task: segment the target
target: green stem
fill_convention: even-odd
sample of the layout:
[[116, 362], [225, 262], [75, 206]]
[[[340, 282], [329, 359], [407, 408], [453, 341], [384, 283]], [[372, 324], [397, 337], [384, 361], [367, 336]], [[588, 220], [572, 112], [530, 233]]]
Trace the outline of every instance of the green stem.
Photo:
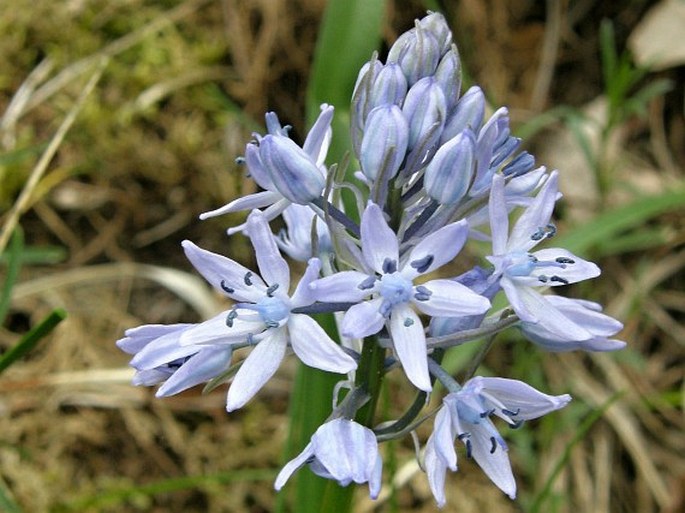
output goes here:
[[375, 335], [364, 339], [362, 350], [361, 359], [356, 374], [355, 386], [361, 389], [368, 394], [369, 400], [357, 413], [355, 420], [361, 424], [368, 427], [372, 427], [375, 411], [379, 400], [384, 372], [385, 349], [381, 348]]

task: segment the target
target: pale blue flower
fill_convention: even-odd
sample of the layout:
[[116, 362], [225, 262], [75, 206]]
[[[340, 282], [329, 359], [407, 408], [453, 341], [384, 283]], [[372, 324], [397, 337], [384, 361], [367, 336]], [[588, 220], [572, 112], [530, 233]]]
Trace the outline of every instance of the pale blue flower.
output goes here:
[[325, 423], [317, 429], [310, 442], [298, 456], [286, 464], [276, 478], [275, 489], [280, 490], [295, 471], [304, 465], [309, 464], [312, 471], [319, 476], [337, 481], [341, 486], [346, 486], [353, 482], [359, 484], [368, 482], [371, 498], [376, 499], [381, 489], [382, 461], [378, 449], [376, 437], [371, 430], [351, 420], [339, 418]]
[[468, 233], [468, 227], [465, 221], [450, 224], [427, 236], [406, 254], [400, 262], [398, 238], [385, 221], [380, 207], [370, 202], [362, 215], [361, 228], [362, 253], [364, 262], [368, 267], [363, 271], [342, 271], [314, 282], [309, 286], [316, 300], [330, 302], [358, 302], [370, 296], [371, 300], [354, 305], [345, 313], [341, 328], [344, 337], [361, 338], [377, 333], [387, 324], [396, 354], [409, 380], [420, 390], [431, 391], [431, 386], [427, 367], [425, 334], [422, 323], [414, 309], [431, 316], [457, 316], [483, 313], [490, 308], [490, 302], [456, 281], [441, 279], [431, 280], [422, 284], [413, 284], [416, 278], [439, 268], [453, 259], [462, 248]]
[[309, 284], [319, 276], [320, 261], [315, 258], [311, 259], [303, 276], [293, 294], [289, 296], [290, 276], [288, 265], [281, 255], [265, 218], [258, 210], [248, 216], [247, 231], [253, 246], [261, 277], [229, 258], [201, 249], [189, 241], [184, 241], [183, 246], [187, 256], [196, 269], [219, 291], [238, 302], [231, 310], [185, 331], [180, 338], [181, 346], [194, 346], [206, 344], [236, 346], [254, 346], [238, 371], [228, 392], [227, 410], [231, 411], [241, 407], [261, 388], [276, 371], [288, 348], [291, 347], [300, 360], [307, 365], [329, 372], [346, 373], [356, 368], [356, 362], [340, 348], [310, 316], [291, 312], [297, 308], [310, 305], [315, 301], [309, 291]]
[[[283, 251], [291, 258], [299, 261], [306, 262], [311, 258], [330, 253], [333, 249], [329, 231], [325, 222], [309, 207], [296, 204], [292, 204], [283, 211], [282, 216], [286, 226], [278, 235], [276, 241], [279, 247]], [[312, 241], [312, 226], [314, 222], [318, 248], [318, 254], [313, 254]]]
[[[322, 195], [325, 184], [326, 169], [324, 163], [331, 139], [331, 124], [334, 108], [324, 103], [319, 116], [309, 132], [301, 149], [288, 136], [288, 129], [282, 127], [275, 113], [267, 113], [266, 119], [268, 134], [264, 136], [253, 134], [255, 141], [247, 144], [244, 159], [250, 175], [264, 191], [251, 194], [238, 198], [218, 209], [201, 214], [200, 218], [205, 219], [233, 212], [264, 208], [263, 212], [267, 220], [272, 220], [282, 213], [290, 204], [306, 204]], [[245, 228], [244, 224], [228, 230], [229, 234], [235, 233]]]
[[556, 230], [550, 219], [557, 196], [557, 172], [554, 171], [516, 223], [510, 233], [508, 215], [504, 189], [504, 177], [496, 174], [493, 179], [489, 203], [489, 210], [492, 239], [492, 255], [486, 258], [494, 265], [493, 281], [498, 280], [512, 307], [521, 320], [528, 323], [537, 323], [556, 336], [577, 340], [588, 340], [594, 336], [591, 332], [567, 318], [537, 290], [542, 287], [566, 285], [598, 276], [601, 272], [595, 264], [584, 260], [564, 249], [553, 248], [530, 252], [539, 242], [554, 235]]
[[444, 485], [446, 469], [457, 471], [457, 456], [454, 446], [455, 439], [459, 439], [466, 447], [467, 455], [475, 460], [494, 484], [513, 499], [516, 495], [516, 486], [509, 459], [507, 445], [490, 419], [491, 414], [497, 416], [513, 427], [519, 427], [523, 421], [534, 419], [565, 406], [572, 398], [567, 394], [556, 396], [547, 395], [520, 381], [502, 378], [473, 377], [461, 390], [448, 394], [443, 400], [443, 405], [436, 415], [433, 433], [427, 442], [425, 454], [425, 468], [433, 495], [441, 508], [445, 503]]
[[156, 393], [157, 398], [173, 395], [196, 385], [204, 383], [217, 376], [229, 367], [232, 354], [232, 347], [224, 345], [181, 345], [180, 341], [182, 334], [196, 326], [195, 324], [175, 324], [173, 325], [145, 325], [127, 330], [124, 338], [117, 341], [117, 346], [122, 350], [133, 355], [130, 365], [135, 368], [136, 372], [132, 381], [134, 385], [150, 386], [163, 383]]
[[623, 341], [609, 338], [623, 329], [622, 323], [603, 313], [601, 305], [590, 301], [569, 298], [553, 295], [546, 295], [544, 299], [567, 319], [586, 330], [591, 334], [590, 338], [579, 340], [567, 335], [563, 336], [546, 328], [544, 324], [539, 323], [521, 322], [520, 328], [524, 335], [533, 342], [548, 351], [561, 352], [576, 350], [595, 351], [601, 352], [618, 350], [623, 348], [627, 345]]

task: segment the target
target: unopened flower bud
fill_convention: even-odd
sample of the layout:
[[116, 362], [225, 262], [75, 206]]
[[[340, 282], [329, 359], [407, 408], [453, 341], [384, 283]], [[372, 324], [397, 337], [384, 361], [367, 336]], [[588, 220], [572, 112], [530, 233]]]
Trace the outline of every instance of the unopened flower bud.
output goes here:
[[370, 90], [370, 96], [369, 105], [371, 109], [387, 104], [401, 105], [407, 92], [408, 87], [406, 79], [399, 65], [395, 63], [390, 63], [380, 69]]
[[461, 68], [459, 56], [455, 45], [452, 45], [452, 49], [445, 54], [441, 60], [436, 70], [435, 77], [441, 87], [446, 98], [447, 106], [447, 112], [451, 111], [456, 104], [459, 98], [461, 85]]
[[383, 67], [374, 54], [374, 56], [371, 61], [365, 63], [360, 71], [357, 79], [352, 97], [350, 128], [353, 147], [357, 155], [359, 155], [364, 125], [368, 114], [371, 109], [370, 102], [372, 87], [378, 74]]
[[426, 169], [424, 177], [424, 187], [429, 196], [442, 204], [453, 204], [458, 202], [466, 195], [474, 173], [474, 161], [475, 137], [471, 129], [466, 129], [440, 147]]
[[482, 125], [485, 109], [485, 98], [481, 89], [477, 86], [471, 86], [457, 103], [453, 111], [450, 113], [441, 136], [441, 143], [449, 140], [469, 126], [476, 134]]
[[286, 198], [296, 204], [307, 204], [321, 195], [325, 185], [325, 180], [321, 171], [305, 151], [289, 138], [278, 135], [268, 135], [261, 139], [259, 147], [259, 156], [276, 189]]
[[262, 163], [259, 153], [259, 145], [251, 143], [246, 146], [245, 156], [245, 160], [250, 177], [262, 188], [266, 190], [274, 191], [275, 187], [268, 173]]
[[366, 123], [361, 149], [360, 158], [363, 173], [368, 179], [374, 180], [381, 175], [386, 180], [393, 178], [397, 173], [404, 159], [409, 137], [409, 128], [406, 120], [400, 108], [395, 105], [384, 105], [371, 110]]
[[431, 34], [436, 40], [438, 44], [440, 55], [444, 55], [449, 50], [452, 45], [452, 34], [443, 15], [435, 12], [432, 12], [417, 22], [418, 26], [422, 29]]
[[400, 66], [407, 80], [410, 87], [423, 78], [434, 74], [441, 57], [440, 47], [436, 38], [429, 32], [421, 28], [417, 24], [417, 28], [411, 30], [398, 39], [389, 51], [388, 62], [397, 62]]
[[425, 77], [412, 86], [407, 94], [402, 110], [409, 125], [409, 141], [408, 148], [412, 149], [429, 135], [433, 136], [441, 134], [445, 122], [446, 106], [445, 95], [434, 77]]

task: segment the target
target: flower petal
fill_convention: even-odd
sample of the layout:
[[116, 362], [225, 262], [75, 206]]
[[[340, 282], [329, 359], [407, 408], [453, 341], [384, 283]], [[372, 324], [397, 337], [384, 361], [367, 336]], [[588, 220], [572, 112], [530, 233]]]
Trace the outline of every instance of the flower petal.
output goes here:
[[[459, 253], [467, 239], [469, 231], [468, 223], [464, 220], [449, 224], [441, 228], [422, 239], [412, 250], [401, 273], [410, 279], [422, 274], [429, 273], [449, 262]], [[422, 266], [417, 269], [417, 265], [426, 261], [426, 265]]]
[[212, 347], [210, 346], [202, 349], [181, 366], [156, 392], [156, 397], [164, 397], [176, 394], [191, 387], [208, 381], [226, 369], [230, 364], [232, 352], [232, 348], [223, 346], [219, 347]]
[[484, 377], [476, 376], [469, 381], [482, 387], [482, 391], [494, 397], [506, 406], [507, 410], [517, 412], [515, 419], [527, 420], [534, 419], [546, 414], [564, 407], [570, 402], [571, 396], [566, 394], [554, 396], [542, 393], [531, 386], [521, 381], [512, 379]]
[[397, 237], [385, 220], [381, 208], [376, 204], [369, 202], [362, 216], [361, 227], [362, 250], [364, 258], [369, 266], [375, 270], [378, 274], [384, 274], [383, 265], [386, 259], [392, 260], [399, 265], [399, 249]]
[[385, 318], [380, 314], [379, 310], [382, 300], [379, 298], [370, 301], [366, 301], [353, 306], [346, 312], [343, 318], [341, 329], [343, 336], [351, 338], [361, 338], [372, 335], [379, 332], [382, 328], [385, 322]]
[[296, 471], [302, 466], [313, 456], [314, 452], [312, 443], [309, 443], [301, 453], [296, 457], [288, 462], [281, 470], [277, 476], [273, 487], [278, 491], [282, 488], [295, 471]]
[[290, 343], [295, 353], [303, 363], [309, 366], [326, 371], [343, 374], [355, 370], [358, 364], [348, 355], [330, 338], [319, 324], [307, 315], [299, 314], [291, 314], [288, 321], [288, 327]]
[[231, 412], [241, 407], [251, 399], [275, 373], [284, 357], [287, 345], [287, 335], [285, 329], [271, 329], [269, 335], [260, 341], [244, 361], [237, 373], [229, 389], [227, 399], [227, 411]]
[[244, 321], [239, 318], [234, 319], [231, 327], [228, 327], [226, 323], [228, 312], [223, 312], [208, 320], [203, 322], [187, 330], [180, 337], [179, 343], [184, 346], [190, 345], [213, 344], [233, 344], [245, 342], [249, 334], [257, 334], [265, 329], [265, 324], [258, 322], [254, 322]]
[[[254, 302], [263, 296], [265, 286], [262, 280], [248, 269], [234, 261], [224, 256], [202, 249], [190, 241], [184, 239], [182, 246], [187, 257], [199, 273], [216, 289], [234, 300]], [[247, 285], [245, 277], [250, 275], [252, 285]], [[229, 294], [228, 290], [233, 290]]]
[[[479, 425], [470, 424], [470, 439], [472, 450], [472, 456], [492, 482], [512, 499], [516, 498], [516, 483], [513, 474], [508, 456], [508, 451], [500, 445], [493, 441], [492, 432], [495, 429], [490, 420], [487, 419]], [[486, 423], [490, 424], [491, 430], [485, 427]]]
[[408, 304], [398, 304], [393, 308], [390, 319], [390, 331], [395, 351], [407, 377], [416, 387], [423, 391], [430, 392], [432, 388], [428, 370], [426, 341], [422, 323], [418, 316]]
[[144, 347], [155, 339], [173, 332], [181, 332], [194, 324], [182, 323], [169, 325], [154, 324], [144, 325], [124, 331], [125, 337], [116, 342], [117, 347], [128, 354], [135, 354], [141, 351]]
[[317, 257], [309, 259], [307, 267], [297, 286], [295, 291], [291, 297], [291, 304], [293, 308], [310, 305], [316, 301], [316, 299], [312, 292], [311, 285], [314, 281], [318, 279], [321, 268], [321, 262]]
[[317, 301], [328, 302], [359, 302], [371, 293], [371, 289], [360, 288], [360, 285], [369, 279], [369, 275], [356, 271], [342, 271], [312, 282], [309, 287], [313, 296]]
[[496, 174], [493, 178], [490, 194], [488, 210], [489, 214], [492, 240], [492, 255], [500, 255], [506, 253], [509, 222], [504, 187], [504, 177]]
[[568, 283], [574, 283], [599, 276], [601, 272], [599, 268], [596, 264], [585, 260], [564, 249], [556, 248], [548, 248], [531, 253], [540, 261], [554, 261], [561, 258], [573, 262], [568, 264], [562, 264], [566, 267], [550, 268], [542, 267], [536, 268], [532, 275], [536, 277], [540, 275], [555, 275], [563, 279], [563, 281], [549, 281], [544, 284], [551, 286], [555, 286], [564, 285]]
[[508, 251], [527, 251], [536, 245], [540, 241], [530, 238], [535, 232], [549, 224], [557, 197], [558, 187], [557, 189], [558, 171], [552, 171], [547, 180], [535, 198], [517, 221], [509, 237], [506, 247]]
[[453, 280], [441, 279], [429, 281], [421, 285], [431, 293], [427, 300], [419, 300], [415, 299], [411, 302], [423, 313], [433, 316], [437, 316], [454, 317], [466, 315], [476, 315], [486, 312], [491, 306], [490, 301], [486, 298], [474, 292], [467, 287]]
[[223, 215], [228, 213], [255, 209], [265, 207], [278, 201], [283, 196], [278, 193], [267, 191], [255, 193], [240, 197], [217, 209], [200, 214], [199, 218], [202, 220]]
[[278, 285], [281, 293], [287, 294], [290, 286], [290, 276], [288, 264], [281, 255], [273, 235], [266, 219], [262, 213], [258, 211], [253, 211], [249, 216], [247, 222], [247, 233], [255, 250], [256, 257], [261, 276], [268, 285]]
[[188, 356], [196, 353], [201, 349], [197, 346], [182, 346], [178, 343], [182, 333], [177, 331], [166, 334], [149, 343], [131, 359], [130, 365], [138, 370], [149, 370]]

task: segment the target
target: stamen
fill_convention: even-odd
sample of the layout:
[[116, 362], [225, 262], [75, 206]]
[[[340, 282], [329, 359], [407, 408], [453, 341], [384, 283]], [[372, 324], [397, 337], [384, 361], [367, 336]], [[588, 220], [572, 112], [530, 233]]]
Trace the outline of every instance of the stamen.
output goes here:
[[484, 411], [480, 413], [480, 417], [482, 418], [486, 418], [493, 414], [495, 411], [495, 409], [489, 409], [491, 410]]
[[520, 408], [516, 408], [518, 409], [515, 411], [504, 409], [501, 410], [503, 414], [511, 417], [513, 416], [517, 416], [520, 412]]
[[361, 290], [367, 290], [372, 288], [375, 286], [376, 278], [373, 276], [369, 276], [357, 286]]
[[227, 293], [229, 294], [233, 294], [235, 291], [235, 289], [228, 287], [225, 280], [222, 280], [220, 283], [221, 288]]
[[434, 260], [434, 255], [427, 255], [420, 259], [410, 262], [410, 266], [416, 269], [417, 273], [422, 273], [426, 272], [429, 267], [430, 267]]
[[543, 283], [547, 283], [549, 279], [546, 275], [540, 275], [539, 277], [538, 275], [538, 280], [542, 282]]
[[531, 235], [531, 240], [535, 241], [539, 241], [543, 239], [545, 237], [545, 233], [542, 228], [538, 228], [538, 230]]
[[492, 446], [490, 450], [490, 454], [494, 454], [495, 450], [496, 450], [497, 444], [495, 437], [494, 436], [489, 438], [492, 444]]
[[566, 279], [562, 277], [555, 275], [554, 275], [550, 277], [550, 281], [557, 282], [564, 284], [569, 284], [569, 281]]
[[573, 264], [576, 262], [572, 259], [567, 257], [558, 257], [554, 260], [557, 262], [561, 264]]
[[471, 459], [472, 457], [472, 446], [469, 433], [462, 433], [458, 435], [458, 439], [464, 443], [466, 447], [467, 453], [467, 458]]
[[386, 257], [383, 262], [382, 267], [383, 273], [386, 274], [391, 274], [397, 271], [397, 264], [396, 260], [391, 259], [388, 257]]
[[279, 323], [276, 321], [272, 320], [268, 320], [264, 322], [267, 328], [275, 328], [279, 327]]
[[379, 308], [379, 312], [384, 318], [388, 318], [392, 310], [392, 306], [393, 306], [391, 302], [387, 300], [384, 300]]
[[234, 309], [227, 314], [226, 320], [225, 322], [227, 327], [232, 328], [233, 326], [234, 321], [238, 316], [238, 312]]
[[414, 324], [414, 320], [410, 318], [405, 318], [403, 323], [405, 327], [409, 327], [413, 325]]
[[245, 157], [241, 156], [240, 156], [235, 159], [235, 163], [238, 165], [242, 165], [246, 163], [246, 161]]
[[415, 287], [416, 292], [414, 296], [414, 298], [418, 301], [425, 301], [429, 300], [432, 293], [428, 288], [422, 285]]
[[279, 288], [279, 284], [273, 284], [267, 288], [266, 293], [268, 297], [273, 297], [273, 293]]
[[252, 284], [251, 277], [253, 273], [250, 271], [249, 271], [245, 274], [244, 278], [244, 282], [247, 286], [251, 286]]
[[524, 423], [526, 421], [522, 420], [516, 420], [511, 424], [509, 425], [510, 429], [517, 429], [521, 427]]
[[247, 343], [250, 345], [255, 345], [254, 336], [254, 334], [252, 333], [248, 333], [247, 338]]
[[551, 238], [555, 236], [557, 231], [556, 227], [555, 225], [550, 223], [545, 226], [547, 232], [546, 236], [547, 238]]

